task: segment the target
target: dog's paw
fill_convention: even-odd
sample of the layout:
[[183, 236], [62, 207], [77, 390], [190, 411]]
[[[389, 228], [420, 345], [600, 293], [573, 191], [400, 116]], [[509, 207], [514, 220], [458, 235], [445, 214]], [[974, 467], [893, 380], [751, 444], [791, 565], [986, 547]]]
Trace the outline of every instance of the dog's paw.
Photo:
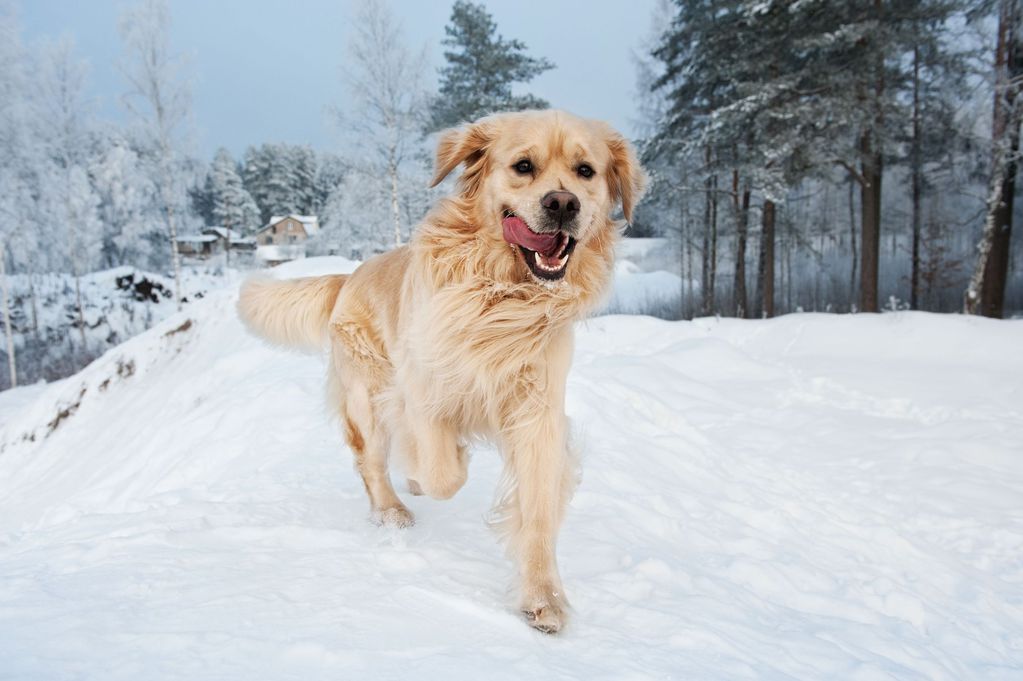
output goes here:
[[535, 629], [546, 634], [554, 634], [560, 632], [566, 621], [566, 615], [563, 609], [556, 605], [546, 604], [532, 608], [524, 608], [522, 612], [528, 624]]
[[399, 529], [413, 526], [415, 522], [414, 514], [403, 506], [397, 506], [374, 513], [374, 519], [377, 523], [386, 527]]

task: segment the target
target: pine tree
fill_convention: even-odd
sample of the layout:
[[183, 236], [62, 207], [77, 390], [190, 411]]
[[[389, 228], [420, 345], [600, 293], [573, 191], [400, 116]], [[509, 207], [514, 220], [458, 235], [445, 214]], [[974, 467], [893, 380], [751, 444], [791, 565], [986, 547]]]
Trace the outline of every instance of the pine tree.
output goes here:
[[[846, 3], [806, 0], [797, 4], [779, 0], [676, 0], [677, 14], [655, 54], [666, 66], [655, 87], [666, 89], [671, 104], [657, 140], [660, 153], [705, 150], [709, 178], [727, 172], [733, 176], [731, 197], [736, 217], [737, 250], [741, 252], [746, 182], [765, 197], [765, 219], [774, 215], [773, 204], [804, 177], [827, 178], [838, 164], [860, 185], [862, 261], [860, 309], [878, 310], [878, 272], [883, 170], [886, 162], [894, 156], [910, 116], [906, 106], [912, 60], [906, 57], [914, 50], [939, 53], [948, 21], [962, 3], [945, 0], [864, 0]], [[737, 272], [737, 303], [742, 301]]]
[[212, 207], [211, 211], [214, 223], [237, 232], [244, 233], [258, 226], [259, 218], [259, 211], [252, 197], [244, 187], [235, 162], [227, 149], [221, 148], [216, 153], [208, 175]]
[[448, 49], [443, 53], [448, 64], [440, 69], [441, 81], [438, 95], [433, 99], [427, 133], [476, 119], [484, 115], [497, 112], [548, 108], [548, 102], [530, 94], [514, 95], [512, 89], [513, 84], [527, 82], [555, 66], [548, 59], [531, 57], [526, 52], [526, 46], [521, 40], [507, 40], [497, 33], [496, 23], [483, 5], [463, 0], [456, 0], [452, 8], [450, 22], [445, 28], [446, 37], [442, 42]]
[[313, 213], [317, 202], [316, 178], [317, 174], [317, 161], [315, 152], [307, 146], [298, 146], [283, 144], [264, 144], [259, 147], [251, 147], [246, 150], [242, 175], [244, 188], [257, 205], [261, 224], [266, 224], [272, 216], [296, 213], [303, 214]]

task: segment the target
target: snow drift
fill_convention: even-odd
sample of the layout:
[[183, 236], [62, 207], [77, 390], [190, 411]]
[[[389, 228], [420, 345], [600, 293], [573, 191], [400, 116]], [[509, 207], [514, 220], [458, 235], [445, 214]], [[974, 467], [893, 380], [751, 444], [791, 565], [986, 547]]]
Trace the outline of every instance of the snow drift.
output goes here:
[[[437, 678], [950, 679], [1015, 679], [1023, 672], [1023, 323], [908, 313], [851, 316], [795, 315], [768, 321], [703, 320], [670, 323], [642, 317], [602, 317], [581, 326], [568, 403], [584, 458], [584, 476], [562, 530], [559, 558], [574, 613], [567, 630], [554, 639], [531, 631], [512, 609], [511, 568], [483, 521], [499, 472], [496, 452], [476, 447], [467, 486], [448, 503], [404, 495], [419, 523], [404, 532], [370, 525], [364, 492], [322, 398], [324, 360], [277, 351], [246, 335], [233, 312], [235, 292], [223, 290], [112, 350], [77, 375], [38, 390], [18, 410], [5, 403], [0, 436], [0, 678], [89, 678], [120, 679]], [[348, 270], [352, 263], [310, 260], [290, 266], [290, 275]]]

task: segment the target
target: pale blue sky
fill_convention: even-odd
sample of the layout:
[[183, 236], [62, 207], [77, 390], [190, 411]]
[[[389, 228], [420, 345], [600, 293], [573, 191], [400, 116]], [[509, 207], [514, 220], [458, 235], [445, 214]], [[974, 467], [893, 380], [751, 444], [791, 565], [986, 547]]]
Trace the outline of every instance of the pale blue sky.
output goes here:
[[[193, 82], [195, 150], [208, 158], [219, 145], [227, 146], [237, 157], [247, 145], [275, 141], [310, 144], [324, 150], [340, 145], [328, 119], [327, 106], [345, 98], [339, 67], [346, 53], [347, 26], [353, 13], [351, 0], [170, 0], [173, 46], [189, 56]], [[531, 54], [550, 58], [558, 67], [534, 80], [528, 90], [563, 108], [585, 116], [604, 119], [629, 134], [635, 109], [634, 67], [630, 56], [648, 33], [655, 0], [588, 2], [583, 1], [491, 0], [486, 2], [503, 36], [525, 40]], [[121, 121], [119, 98], [125, 86], [115, 64], [121, 49], [117, 26], [118, 14], [130, 3], [123, 0], [15, 0], [26, 43], [48, 36], [72, 35], [78, 52], [90, 62], [90, 83], [103, 117]], [[431, 64], [427, 74], [434, 80], [443, 58], [441, 42], [452, 2], [391, 1], [413, 49], [426, 44]]]

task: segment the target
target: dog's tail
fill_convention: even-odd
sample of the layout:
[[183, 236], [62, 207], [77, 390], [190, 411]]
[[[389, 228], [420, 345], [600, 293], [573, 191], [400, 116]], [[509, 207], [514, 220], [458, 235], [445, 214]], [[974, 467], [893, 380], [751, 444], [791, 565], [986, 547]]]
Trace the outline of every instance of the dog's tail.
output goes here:
[[239, 316], [251, 332], [277, 345], [307, 350], [319, 350], [323, 348], [327, 339], [329, 318], [342, 286], [347, 279], [347, 275], [331, 275], [287, 280], [277, 280], [262, 276], [253, 277], [244, 282], [241, 288], [238, 304]]

